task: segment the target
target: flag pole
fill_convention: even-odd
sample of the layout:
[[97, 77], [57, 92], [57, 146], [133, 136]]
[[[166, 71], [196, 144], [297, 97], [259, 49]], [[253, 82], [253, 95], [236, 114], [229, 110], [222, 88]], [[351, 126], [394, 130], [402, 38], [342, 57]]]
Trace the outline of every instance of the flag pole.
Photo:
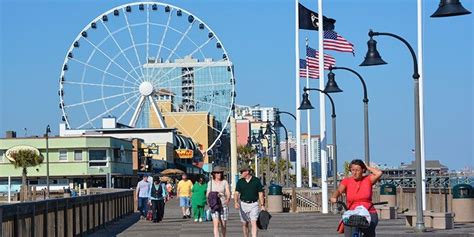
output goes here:
[[296, 111], [296, 187], [301, 187], [301, 180], [302, 182], [301, 173], [301, 129], [300, 131], [301, 117], [300, 110], [297, 109], [300, 105], [300, 88], [299, 65], [299, 15], [298, 11], [299, 7], [298, 6], [299, 0], [295, 0], [295, 73], [296, 105], [295, 109]]
[[[327, 164], [328, 160], [327, 151], [326, 124], [325, 101], [325, 94], [320, 92], [320, 127], [321, 149], [321, 175], [322, 197], [322, 213], [327, 215], [328, 211], [328, 196], [327, 173]], [[324, 60], [323, 37], [324, 24], [323, 15], [323, 7], [322, 0], [318, 0], [318, 18], [319, 50], [319, 89], [324, 90], [325, 83], [324, 76]]]
[[421, 156], [421, 166], [422, 188], [422, 202], [423, 210], [426, 210], [426, 185], [425, 174], [426, 176], [425, 167], [425, 155], [424, 122], [424, 105], [423, 100], [424, 102], [423, 87], [424, 76], [423, 69], [423, 23], [422, 19], [423, 15], [423, 10], [422, 12], [423, 7], [422, 0], [417, 0], [417, 26], [418, 56], [419, 80], [419, 95], [420, 117], [420, 140], [421, 144], [420, 148]]
[[[311, 138], [311, 110], [307, 110], [307, 149], [308, 169], [308, 180], [309, 178], [308, 184], [309, 188], [312, 188], [312, 165]], [[306, 87], [308, 88], [310, 87], [309, 78], [309, 72], [308, 63], [306, 60]], [[306, 49], [308, 46], [308, 37], [306, 37]]]

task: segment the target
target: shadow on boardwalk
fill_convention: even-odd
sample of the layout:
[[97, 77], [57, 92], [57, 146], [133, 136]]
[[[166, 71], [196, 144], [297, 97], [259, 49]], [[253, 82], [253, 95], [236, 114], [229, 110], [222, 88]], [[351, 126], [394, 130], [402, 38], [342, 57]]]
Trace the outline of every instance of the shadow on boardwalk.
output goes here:
[[[198, 223], [194, 223], [191, 219], [183, 220], [180, 209], [176, 200], [172, 200], [166, 204], [165, 216], [163, 222], [159, 223], [154, 223], [144, 220], [140, 220], [138, 213], [131, 215], [96, 232], [92, 236], [129, 236], [136, 237], [155, 236], [172, 237], [176, 236], [185, 237], [212, 236], [212, 222]], [[318, 213], [274, 213], [268, 230], [259, 232], [259, 236], [344, 236], [337, 234], [335, 230], [340, 216], [331, 214], [325, 215]], [[381, 220], [377, 228], [377, 232], [378, 236], [474, 236], [474, 223], [466, 224], [456, 224], [454, 229], [448, 230], [434, 230], [430, 229], [427, 233], [419, 234], [415, 233], [413, 229], [405, 226], [404, 219], [399, 218], [395, 220]], [[242, 236], [240, 220], [238, 213], [235, 209], [231, 208], [228, 224], [227, 236]]]

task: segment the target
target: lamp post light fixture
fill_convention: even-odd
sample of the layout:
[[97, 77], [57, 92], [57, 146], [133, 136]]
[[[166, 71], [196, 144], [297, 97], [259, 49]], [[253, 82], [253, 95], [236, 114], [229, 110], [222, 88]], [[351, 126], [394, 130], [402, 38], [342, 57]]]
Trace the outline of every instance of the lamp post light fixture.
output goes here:
[[[363, 88], [364, 98], [363, 96], [364, 110], [364, 135], [365, 159], [365, 163], [370, 166], [370, 156], [369, 135], [368, 102], [369, 102], [366, 84], [364, 80], [361, 75], [354, 70], [346, 67], [334, 67], [330, 66], [329, 69], [330, 71], [328, 75], [329, 80], [324, 91], [328, 92], [326, 93], [340, 92], [340, 90], [336, 83], [335, 78], [335, 74], [331, 71], [336, 70], [345, 70], [351, 72], [357, 76], [361, 83]], [[332, 81], [334, 83], [329, 83]]]
[[285, 183], [286, 187], [289, 187], [289, 180], [290, 174], [289, 170], [290, 156], [290, 148], [288, 142], [288, 132], [286, 127], [281, 122], [279, 114], [285, 114], [290, 115], [296, 122], [296, 116], [289, 112], [283, 111], [277, 111], [277, 115], [276, 120], [274, 126], [277, 127], [283, 127], [285, 131], [285, 136], [286, 154], [287, 159], [286, 164], [286, 174]]
[[46, 176], [47, 190], [47, 194], [48, 200], [50, 197], [50, 188], [49, 171], [49, 133], [51, 133], [50, 125], [47, 125], [45, 134], [46, 144]]
[[447, 17], [454, 16], [471, 14], [471, 12], [464, 8], [460, 2], [460, 0], [440, 0], [439, 6], [437, 10], [430, 16], [434, 18], [441, 17]]
[[382, 60], [376, 48], [376, 41], [372, 39], [375, 36], [389, 36], [397, 39], [401, 41], [406, 45], [410, 52], [412, 57], [414, 71], [412, 76], [414, 80], [414, 105], [415, 141], [416, 185], [416, 214], [417, 212], [416, 230], [420, 232], [424, 232], [425, 228], [423, 216], [422, 184], [421, 163], [421, 141], [420, 118], [420, 107], [419, 84], [419, 77], [418, 64], [415, 52], [411, 46], [406, 40], [399, 36], [391, 33], [374, 32], [371, 29], [368, 34], [370, 38], [368, 42], [368, 51], [364, 60], [359, 66], [369, 66], [386, 64], [386, 62]]
[[[329, 99], [331, 104], [332, 110], [331, 119], [332, 117], [332, 141], [334, 149], [333, 154], [333, 185], [334, 191], [337, 190], [337, 152], [336, 131], [336, 114], [335, 105], [333, 100], [329, 93], [319, 89], [315, 88], [308, 88], [304, 87], [303, 99], [300, 106], [297, 110], [301, 110], [314, 109], [314, 108], [309, 100], [308, 90], [309, 91], [313, 90], [325, 94]], [[343, 90], [338, 89], [341, 91]]]

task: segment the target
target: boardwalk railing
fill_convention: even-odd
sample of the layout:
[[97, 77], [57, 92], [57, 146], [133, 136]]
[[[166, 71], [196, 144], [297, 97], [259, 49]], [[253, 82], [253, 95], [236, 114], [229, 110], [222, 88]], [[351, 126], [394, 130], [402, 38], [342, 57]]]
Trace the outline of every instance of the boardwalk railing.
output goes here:
[[[115, 190], [103, 190], [108, 192], [77, 197], [52, 199], [48, 200], [18, 203], [4, 205], [0, 205], [0, 232], [2, 237], [30, 236], [45, 237], [54, 236], [58, 237], [83, 236], [94, 231], [98, 228], [104, 227], [109, 223], [117, 220], [125, 215], [131, 214], [134, 210], [134, 190]], [[90, 193], [94, 193], [93, 189]]]

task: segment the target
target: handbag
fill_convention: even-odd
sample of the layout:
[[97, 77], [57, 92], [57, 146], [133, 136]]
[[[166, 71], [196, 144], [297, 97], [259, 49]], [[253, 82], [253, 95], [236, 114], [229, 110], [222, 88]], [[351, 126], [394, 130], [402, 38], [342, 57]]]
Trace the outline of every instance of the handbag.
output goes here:
[[207, 209], [205, 215], [206, 222], [207, 221], [212, 221], [212, 213], [210, 209]]

